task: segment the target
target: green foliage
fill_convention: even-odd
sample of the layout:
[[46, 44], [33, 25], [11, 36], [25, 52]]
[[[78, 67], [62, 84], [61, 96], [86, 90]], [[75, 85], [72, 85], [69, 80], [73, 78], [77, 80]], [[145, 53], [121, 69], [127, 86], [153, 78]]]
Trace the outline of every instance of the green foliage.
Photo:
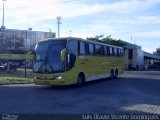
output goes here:
[[111, 38], [111, 35], [110, 35], [106, 37], [103, 36], [105, 35], [100, 35], [98, 36], [87, 38], [87, 40], [98, 42], [102, 43], [109, 44], [122, 47], [127, 44], [126, 43], [126, 42], [122, 40], [118, 39], [120, 40], [118, 40]]

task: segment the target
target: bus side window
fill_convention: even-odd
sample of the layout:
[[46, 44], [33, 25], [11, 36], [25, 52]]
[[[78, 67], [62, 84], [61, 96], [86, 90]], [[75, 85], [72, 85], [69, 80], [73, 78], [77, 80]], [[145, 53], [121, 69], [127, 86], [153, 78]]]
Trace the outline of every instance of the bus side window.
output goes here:
[[72, 68], [74, 66], [76, 58], [77, 50], [77, 41], [75, 40], [70, 40], [69, 42], [68, 40], [67, 49], [67, 59], [66, 66], [68, 70]]
[[98, 55], [104, 56], [104, 47], [102, 45], [96, 44], [95, 47], [95, 54]]
[[88, 51], [89, 55], [94, 55], [94, 45], [91, 43], [89, 43], [88, 46]]
[[110, 50], [109, 46], [106, 46], [107, 53], [106, 51], [107, 56], [110, 56]]
[[117, 55], [119, 58], [120, 54], [120, 49], [117, 48]]
[[100, 45], [96, 44], [95, 47], [95, 53], [96, 55], [100, 55]]
[[72, 40], [68, 41], [68, 43], [67, 47], [68, 51], [72, 52], [75, 56], [77, 53], [77, 41], [75, 40]]
[[108, 56], [108, 51], [106, 46], [104, 46], [104, 55], [107, 56]]
[[117, 56], [117, 48], [114, 48], [114, 56]]
[[100, 55], [104, 56], [105, 52], [104, 50], [104, 46], [102, 45], [101, 44], [100, 51]]
[[115, 56], [115, 50], [114, 52], [115, 48], [113, 46], [112, 49], [112, 55]]
[[121, 58], [122, 56], [123, 58], [124, 53], [122, 48], [120, 51]]
[[110, 55], [111, 57], [113, 54], [112, 47], [109, 47]]
[[86, 47], [85, 42], [81, 41], [79, 41], [78, 44], [78, 51], [79, 55], [86, 55]]
[[95, 55], [99, 55], [99, 50], [100, 46], [96, 44], [95, 45]]

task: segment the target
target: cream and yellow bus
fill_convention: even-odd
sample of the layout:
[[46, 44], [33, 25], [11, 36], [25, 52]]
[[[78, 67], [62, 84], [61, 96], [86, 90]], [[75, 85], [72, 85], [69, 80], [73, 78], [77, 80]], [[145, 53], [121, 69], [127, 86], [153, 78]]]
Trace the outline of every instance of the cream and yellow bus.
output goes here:
[[118, 75], [123, 72], [124, 67], [123, 50], [121, 47], [90, 41], [79, 38], [68, 37], [66, 38], [59, 38], [49, 39], [38, 42], [36, 46], [34, 51], [33, 66], [33, 76], [35, 80], [35, 84], [44, 85], [65, 85], [76, 84], [79, 86], [86, 82], [104, 78], [117, 78]]

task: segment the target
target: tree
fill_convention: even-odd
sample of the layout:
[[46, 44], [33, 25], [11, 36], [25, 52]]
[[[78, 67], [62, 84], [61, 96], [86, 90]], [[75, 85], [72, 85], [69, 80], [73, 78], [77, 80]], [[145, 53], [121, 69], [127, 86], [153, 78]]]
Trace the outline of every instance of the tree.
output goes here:
[[126, 42], [122, 40], [118, 39], [118, 40], [111, 38], [111, 35], [104, 37], [104, 35], [97, 35], [94, 37], [92, 37], [88, 38], [87, 36], [87, 40], [98, 42], [102, 43], [109, 44], [122, 47], [127, 44], [126, 43]]

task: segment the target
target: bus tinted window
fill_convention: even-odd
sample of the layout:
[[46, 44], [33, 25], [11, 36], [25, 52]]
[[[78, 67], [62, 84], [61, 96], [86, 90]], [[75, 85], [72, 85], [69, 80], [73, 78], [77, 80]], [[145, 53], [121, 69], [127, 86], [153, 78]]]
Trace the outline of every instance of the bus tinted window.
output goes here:
[[75, 63], [77, 51], [77, 41], [75, 40], [71, 40], [68, 42], [67, 49], [68, 49], [67, 58], [66, 66], [67, 70], [71, 69], [74, 65]]
[[100, 52], [101, 55], [104, 55], [104, 46], [101, 45]]
[[107, 51], [107, 47], [105, 45], [104, 48], [104, 55], [107, 56], [108, 55]]
[[120, 56], [120, 49], [117, 49], [117, 56]]
[[94, 53], [94, 45], [91, 43], [89, 43], [88, 46], [88, 51], [90, 55], [93, 55]]
[[112, 55], [115, 56], [114, 49], [112, 46]]
[[124, 55], [123, 50], [124, 49], [120, 49], [120, 55], [123, 56]]
[[112, 48], [113, 47], [109, 47], [110, 55], [112, 56], [113, 55]]
[[82, 55], [86, 55], [86, 49], [85, 42], [81, 41], [79, 41], [79, 54]]
[[75, 40], [70, 40], [68, 43], [68, 47], [67, 45], [68, 51], [69, 51], [73, 54], [76, 55], [77, 51], [77, 46], [76, 48], [77, 44], [77, 41]]
[[95, 54], [98, 55], [99, 55], [100, 45], [95, 45]]
[[117, 48], [114, 48], [114, 56], [117, 56]]
[[109, 46], [106, 46], [106, 51], [105, 55], [109, 56], [110, 54], [110, 50]]
[[101, 45], [96, 44], [95, 47], [95, 54], [98, 55], [104, 55], [104, 47]]

